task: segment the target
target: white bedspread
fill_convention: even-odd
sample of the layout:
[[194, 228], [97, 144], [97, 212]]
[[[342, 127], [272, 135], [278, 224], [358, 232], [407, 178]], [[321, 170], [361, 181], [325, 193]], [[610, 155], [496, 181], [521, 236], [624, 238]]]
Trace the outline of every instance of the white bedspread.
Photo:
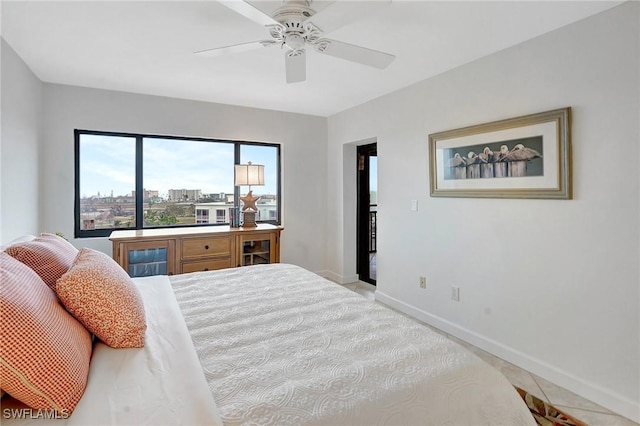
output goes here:
[[334, 425], [534, 425], [533, 418], [517, 393], [503, 375], [467, 350], [418, 323], [314, 274], [292, 265], [274, 264], [188, 274], [169, 277], [223, 421], [226, 426], [240, 424], [279, 425], [317, 424]]
[[95, 345], [91, 361], [87, 387], [73, 414], [67, 419], [45, 419], [37, 412], [22, 411], [21, 418], [14, 418], [3, 403], [2, 424], [13, 425], [51, 426], [122, 425], [222, 425], [214, 400], [208, 388], [184, 321], [166, 275], [135, 279], [144, 301], [147, 323], [144, 348], [113, 349], [100, 342]]

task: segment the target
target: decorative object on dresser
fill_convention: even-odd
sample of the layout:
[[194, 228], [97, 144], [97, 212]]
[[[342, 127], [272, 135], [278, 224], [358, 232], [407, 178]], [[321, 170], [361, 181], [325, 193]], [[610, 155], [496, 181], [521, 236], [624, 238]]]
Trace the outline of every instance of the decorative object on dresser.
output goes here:
[[267, 263], [280, 263], [280, 234], [282, 227], [269, 224], [259, 224], [254, 227], [246, 228], [232, 228], [228, 226], [202, 226], [186, 228], [174, 228], [113, 231], [110, 237], [113, 247], [113, 257], [131, 277], [137, 277], [155, 275], [169, 275], [200, 271], [205, 271]]
[[248, 164], [239, 164], [235, 165], [235, 186], [248, 186], [249, 188], [248, 192], [244, 197], [240, 197], [240, 199], [243, 203], [242, 211], [243, 215], [243, 227], [256, 227], [255, 215], [258, 210], [256, 203], [260, 197], [253, 196], [251, 186], [261, 185], [265, 185], [264, 174], [264, 165], [252, 164], [252, 162], [248, 162]]

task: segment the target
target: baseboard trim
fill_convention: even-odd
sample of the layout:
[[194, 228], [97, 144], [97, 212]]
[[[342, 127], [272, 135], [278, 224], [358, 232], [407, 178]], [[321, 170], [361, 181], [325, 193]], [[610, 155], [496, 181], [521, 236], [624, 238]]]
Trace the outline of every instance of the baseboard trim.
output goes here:
[[323, 277], [342, 285], [357, 282], [359, 279], [357, 275], [349, 276], [343, 276], [327, 270], [323, 270], [321, 271], [315, 271], [315, 273]]
[[620, 415], [640, 423], [640, 404], [616, 393], [584, 380], [554, 366], [508, 346], [460, 326], [450, 321], [427, 312], [408, 304], [377, 290], [375, 294], [376, 300], [454, 336], [530, 372], [577, 394], [606, 408]]

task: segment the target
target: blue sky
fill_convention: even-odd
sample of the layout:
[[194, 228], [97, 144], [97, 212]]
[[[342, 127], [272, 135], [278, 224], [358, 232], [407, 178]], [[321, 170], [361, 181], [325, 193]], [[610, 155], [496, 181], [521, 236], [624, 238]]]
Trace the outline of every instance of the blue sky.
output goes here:
[[370, 191], [377, 191], [377, 156], [375, 157], [370, 157]]
[[[204, 194], [221, 192], [233, 193], [234, 155], [234, 144], [152, 138], [144, 140], [143, 167], [145, 189], [159, 191], [159, 196], [166, 197], [168, 189], [200, 189]], [[121, 195], [130, 194], [135, 188], [135, 138], [114, 136], [90, 135], [82, 135], [80, 156], [81, 166], [81, 196], [100, 195]], [[271, 147], [243, 145], [241, 151], [241, 163], [251, 161], [255, 164], [265, 164], [265, 186], [252, 187], [255, 194], [276, 194], [276, 150]], [[246, 192], [246, 188], [242, 187], [241, 193]]]

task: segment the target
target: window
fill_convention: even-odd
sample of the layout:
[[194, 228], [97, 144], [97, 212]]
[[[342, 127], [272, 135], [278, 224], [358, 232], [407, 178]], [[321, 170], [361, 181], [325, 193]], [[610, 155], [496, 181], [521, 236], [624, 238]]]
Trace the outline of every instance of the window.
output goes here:
[[216, 212], [216, 222], [219, 223], [228, 223], [228, 221], [226, 217], [226, 212], [225, 210], [217, 209]]
[[215, 211], [215, 224], [228, 223], [228, 213], [240, 196], [248, 192], [248, 187], [234, 187], [234, 164], [250, 162], [265, 165], [265, 186], [252, 186], [253, 194], [259, 196], [258, 205], [261, 213], [259, 221], [278, 224], [280, 216], [280, 144], [191, 138], [75, 130], [76, 187], [75, 216], [75, 237], [109, 236], [114, 229], [136, 229], [206, 225], [212, 223]]
[[77, 199], [76, 226], [80, 224], [80, 229], [96, 232], [104, 229], [131, 228], [136, 228], [136, 205], [134, 197], [136, 178], [136, 138], [124, 136], [85, 134], [82, 138], [82, 149], [76, 152], [76, 158], [82, 166], [76, 174], [76, 193], [80, 194], [79, 205]]
[[205, 224], [209, 223], [209, 210], [205, 209], [196, 209], [196, 223], [199, 224]]
[[[267, 146], [261, 145], [240, 145], [240, 163], [245, 164], [250, 161], [255, 164], [264, 164], [265, 186], [252, 186], [253, 194], [261, 196], [256, 205], [259, 211], [256, 215], [256, 221], [262, 221], [279, 222], [279, 198], [278, 194], [277, 177], [280, 174], [276, 164], [279, 164], [279, 153]], [[240, 187], [242, 194], [248, 192], [248, 187]]]

